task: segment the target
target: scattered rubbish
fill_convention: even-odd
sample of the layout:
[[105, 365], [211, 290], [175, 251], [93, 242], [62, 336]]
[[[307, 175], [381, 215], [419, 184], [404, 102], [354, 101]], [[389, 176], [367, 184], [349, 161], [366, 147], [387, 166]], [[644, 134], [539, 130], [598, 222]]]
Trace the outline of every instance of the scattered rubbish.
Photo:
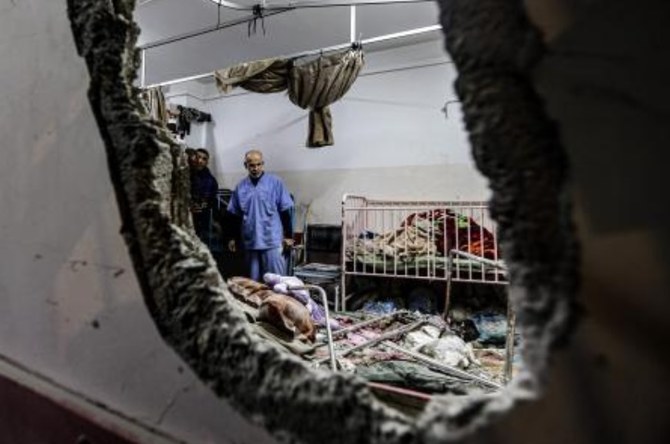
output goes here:
[[489, 313], [478, 313], [472, 316], [472, 320], [476, 327], [479, 334], [477, 341], [482, 344], [504, 344], [506, 339], [507, 325], [507, 320], [505, 316], [501, 314]]
[[[434, 308], [430, 304], [436, 299], [430, 287], [419, 287], [411, 296], [415, 303], [406, 302], [397, 292], [386, 292], [383, 300], [367, 301], [359, 312], [330, 313], [328, 318], [340, 327], [338, 331], [329, 331], [316, 323], [316, 342], [309, 344], [314, 337], [310, 332], [286, 321], [280, 330], [293, 330], [293, 337], [286, 337], [271, 329], [261, 321], [250, 325], [263, 337], [279, 345], [310, 363], [312, 367], [323, 368], [330, 363], [330, 368], [337, 371], [353, 373], [366, 379], [371, 384], [385, 385], [388, 390], [395, 387], [394, 398], [405, 397], [410, 393], [417, 395], [434, 394], [447, 394], [466, 395], [490, 393], [501, 389], [509, 379], [505, 363], [508, 359], [505, 350], [497, 345], [505, 344], [507, 325], [506, 316], [489, 312], [473, 314], [465, 310], [455, 312], [448, 323], [440, 316], [434, 314]], [[288, 293], [288, 298], [308, 311], [312, 303], [317, 305], [308, 292], [296, 292], [293, 285], [299, 283], [279, 276], [274, 279], [266, 279], [271, 293]], [[236, 303], [244, 306], [243, 311], [253, 319], [258, 319], [258, 307], [249, 306], [249, 298], [237, 296]], [[231, 290], [244, 287], [239, 280], [234, 280]], [[307, 343], [295, 340], [300, 336], [309, 338]]]
[[449, 333], [424, 345], [419, 350], [419, 352], [436, 359], [440, 362], [450, 366], [465, 369], [469, 367], [471, 363], [476, 363], [476, 359], [473, 353], [471, 346], [467, 344], [459, 337], [453, 333]]

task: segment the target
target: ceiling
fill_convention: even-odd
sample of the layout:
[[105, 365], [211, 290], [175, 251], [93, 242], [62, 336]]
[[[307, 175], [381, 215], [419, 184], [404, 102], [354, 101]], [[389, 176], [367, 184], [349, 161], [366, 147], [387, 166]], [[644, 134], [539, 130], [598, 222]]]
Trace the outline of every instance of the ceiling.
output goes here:
[[[138, 45], [143, 46], [202, 30], [237, 21], [243, 23], [147, 49], [146, 53], [147, 69], [147, 84], [208, 72], [243, 61], [290, 54], [342, 44], [350, 41], [351, 6], [340, 6], [299, 8], [265, 17], [262, 23], [256, 20], [256, 32], [249, 33], [249, 23], [252, 13], [219, 6], [213, 0], [138, 0], [135, 18], [141, 29]], [[356, 5], [356, 36], [359, 40], [438, 24], [438, 10], [435, 2], [418, 0], [410, 3], [406, 3], [365, 5]], [[368, 46], [365, 50], [370, 51], [422, 41], [440, 38], [440, 32], [426, 34]], [[287, 5], [289, 0], [266, 0], [266, 6], [271, 7]], [[231, 0], [236, 4], [251, 7], [262, 0]], [[351, 0], [341, 0], [336, 3], [351, 3]], [[325, 0], [314, 3], [330, 3]], [[290, 2], [299, 5], [300, 1]]]

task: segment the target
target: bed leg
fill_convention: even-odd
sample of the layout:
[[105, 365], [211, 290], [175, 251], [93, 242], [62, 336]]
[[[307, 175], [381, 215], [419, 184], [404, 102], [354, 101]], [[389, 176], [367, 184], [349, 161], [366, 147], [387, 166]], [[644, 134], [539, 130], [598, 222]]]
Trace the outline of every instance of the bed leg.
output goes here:
[[340, 298], [339, 305], [341, 311], [344, 312], [346, 311], [346, 275], [344, 272], [344, 268], [345, 264], [343, 264], [342, 272], [341, 277], [341, 292], [339, 298]]
[[443, 314], [443, 318], [446, 322], [448, 319], [448, 313], [450, 302], [451, 285], [452, 277], [452, 270], [453, 256], [451, 251], [447, 255], [446, 274], [445, 303]]
[[450, 302], [451, 283], [451, 279], [449, 276], [446, 281], [445, 296], [445, 304], [443, 314], [443, 318], [446, 322], [448, 318], [448, 313]]
[[504, 381], [506, 385], [511, 381], [512, 377], [514, 350], [514, 337], [516, 318], [516, 314], [510, 297], [508, 293], [507, 316], [507, 325], [506, 344], [504, 370]]

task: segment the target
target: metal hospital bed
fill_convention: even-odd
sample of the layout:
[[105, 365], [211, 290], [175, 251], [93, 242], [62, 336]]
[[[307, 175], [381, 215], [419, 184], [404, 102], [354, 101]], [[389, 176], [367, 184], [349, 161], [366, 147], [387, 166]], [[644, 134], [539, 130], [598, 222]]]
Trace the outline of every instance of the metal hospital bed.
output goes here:
[[442, 281], [446, 282], [444, 315], [446, 316], [449, 305], [452, 282], [465, 282], [481, 284], [504, 285], [508, 283], [506, 269], [499, 253], [495, 222], [489, 217], [486, 203], [465, 201], [422, 201], [376, 200], [360, 196], [344, 194], [342, 202], [341, 306], [345, 310], [347, 301], [351, 296], [347, 294], [347, 278], [354, 276], [367, 276]]

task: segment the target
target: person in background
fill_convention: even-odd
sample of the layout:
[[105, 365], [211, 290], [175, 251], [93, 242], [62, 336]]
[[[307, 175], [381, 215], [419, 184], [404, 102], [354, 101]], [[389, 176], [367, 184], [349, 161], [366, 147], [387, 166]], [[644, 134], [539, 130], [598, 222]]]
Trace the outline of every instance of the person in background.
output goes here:
[[189, 168], [193, 168], [196, 155], [196, 150], [192, 148], [189, 147], [184, 150], [187, 158], [187, 163], [189, 167]]
[[[281, 179], [272, 174], [264, 172], [263, 153], [257, 150], [250, 150], [245, 154], [244, 165], [249, 174], [235, 188], [227, 209], [233, 230], [241, 233], [241, 239], [250, 278], [260, 282], [265, 273], [286, 274], [286, 264], [282, 254], [284, 248], [290, 248], [293, 244], [293, 229], [291, 219], [291, 213], [293, 202], [287, 189]], [[233, 238], [228, 245], [230, 251], [236, 251], [236, 243]]]
[[211, 209], [214, 208], [218, 184], [208, 167], [209, 153], [206, 149], [198, 148], [189, 158], [191, 190], [191, 203], [190, 208], [196, 233], [203, 242], [208, 243], [209, 239], [212, 217]]

